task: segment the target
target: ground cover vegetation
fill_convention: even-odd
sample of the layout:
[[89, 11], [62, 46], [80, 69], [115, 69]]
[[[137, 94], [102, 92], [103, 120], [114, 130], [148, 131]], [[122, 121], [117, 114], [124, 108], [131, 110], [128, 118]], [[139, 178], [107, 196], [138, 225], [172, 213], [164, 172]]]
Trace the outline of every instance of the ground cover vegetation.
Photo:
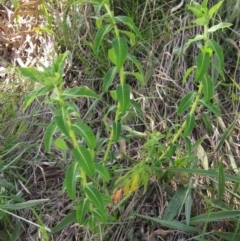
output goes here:
[[240, 240], [239, 147], [239, 56], [239, 29], [240, 1], [150, 1], [146, 0], [128, 1], [98, 0], [60, 1], [0, 1], [0, 76], [1, 80], [0, 147], [0, 240], [104, 240], [108, 241], [133, 240]]

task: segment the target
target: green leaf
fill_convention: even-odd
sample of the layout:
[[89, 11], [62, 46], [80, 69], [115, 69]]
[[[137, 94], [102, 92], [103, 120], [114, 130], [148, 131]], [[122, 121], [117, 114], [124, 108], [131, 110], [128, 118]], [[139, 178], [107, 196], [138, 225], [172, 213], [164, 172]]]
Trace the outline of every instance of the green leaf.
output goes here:
[[96, 25], [98, 29], [100, 29], [102, 25], [103, 19], [103, 17], [98, 17], [96, 20]]
[[66, 51], [65, 53], [59, 55], [55, 61], [54, 61], [52, 66], [53, 72], [54, 74], [54, 72], [59, 74], [59, 76], [62, 76], [64, 72], [64, 62], [67, 57], [70, 53], [70, 51]]
[[212, 97], [213, 97], [214, 91], [214, 84], [212, 79], [208, 76], [203, 76], [202, 81], [203, 87], [204, 99], [205, 103], [209, 103]]
[[189, 113], [186, 118], [186, 125], [184, 131], [184, 137], [187, 137], [192, 131], [195, 125], [195, 119], [194, 115]]
[[196, 35], [193, 39], [189, 39], [185, 45], [184, 44], [184, 48], [183, 52], [185, 55], [186, 51], [191, 44], [200, 40], [203, 40], [204, 38], [204, 36], [202, 35]]
[[190, 223], [191, 225], [205, 223], [213, 222], [222, 221], [226, 219], [236, 218], [240, 216], [240, 210], [233, 210], [229, 211], [223, 211], [213, 212], [209, 212], [205, 214], [200, 215], [191, 219]]
[[76, 211], [74, 211], [72, 212], [65, 217], [64, 216], [63, 220], [59, 223], [52, 229], [50, 234], [53, 235], [67, 226], [71, 224], [76, 222]]
[[48, 76], [44, 77], [44, 85], [47, 86], [51, 86], [49, 87], [60, 85], [58, 84], [62, 82], [62, 76], [58, 73], [54, 73], [50, 76]]
[[54, 143], [56, 147], [60, 149], [61, 150], [65, 151], [68, 150], [68, 145], [67, 147], [66, 143], [63, 138], [57, 138]]
[[10, 204], [1, 205], [1, 209], [6, 210], [17, 210], [29, 208], [49, 201], [49, 199], [39, 199], [37, 200], [30, 200], [25, 202], [12, 204], [8, 203]]
[[128, 48], [127, 42], [125, 38], [121, 37], [117, 38], [115, 38], [112, 43], [113, 48], [116, 58], [116, 65], [118, 70], [120, 70], [123, 66], [127, 58]]
[[196, 92], [192, 91], [188, 92], [185, 96], [184, 95], [180, 101], [179, 108], [178, 106], [177, 114], [181, 114], [182, 113], [190, 107], [196, 95]]
[[110, 86], [111, 86], [114, 79], [116, 75], [117, 71], [117, 70], [116, 66], [113, 66], [105, 75], [103, 81], [102, 91], [105, 93], [107, 92]]
[[93, 209], [92, 212], [92, 214], [96, 219], [97, 220], [103, 223], [106, 223], [106, 216], [104, 212], [99, 210], [100, 209]]
[[117, 96], [118, 102], [119, 100], [120, 111], [123, 112], [127, 110], [129, 106], [130, 100], [130, 93], [131, 89], [129, 85], [127, 84], [119, 84], [116, 89]]
[[117, 100], [118, 96], [117, 98], [117, 92], [115, 91], [110, 91], [110, 94], [113, 100]]
[[233, 234], [233, 232], [219, 232], [215, 231], [214, 234], [215, 235], [219, 236], [220, 237], [224, 240], [229, 241], [239, 241], [240, 233], [237, 233], [236, 230]]
[[161, 226], [166, 227], [171, 229], [180, 230], [187, 233], [193, 233], [195, 232], [200, 233], [202, 230], [199, 229], [194, 227], [189, 226], [181, 222], [175, 221], [170, 221], [162, 220], [158, 218], [155, 218], [148, 216], [136, 214], [136, 216], [158, 223], [162, 224], [161, 225]]
[[125, 72], [126, 75], [131, 75], [134, 76], [143, 86], [145, 83], [144, 76], [140, 73], [138, 72]]
[[101, 97], [101, 96], [97, 94], [92, 90], [87, 87], [76, 87], [74, 88], [65, 90], [62, 94], [62, 98], [64, 99], [69, 98], [74, 98], [83, 97], [99, 99], [100, 101]]
[[209, 18], [205, 16], [198, 18], [192, 21], [192, 23], [194, 23], [199, 26], [205, 26], [209, 24]]
[[201, 6], [199, 5], [197, 6], [187, 5], [188, 9], [194, 13], [197, 18], [199, 18], [203, 16], [203, 14], [201, 10]]
[[109, 24], [105, 25], [101, 26], [101, 27], [98, 31], [95, 37], [93, 45], [94, 53], [97, 55], [99, 52], [100, 45], [102, 44], [103, 37], [109, 32], [112, 30], [113, 26], [112, 24]]
[[218, 64], [219, 64], [221, 69], [224, 68], [224, 59], [223, 50], [219, 43], [212, 39], [208, 39], [207, 42], [208, 47], [209, 47], [213, 50], [216, 55], [218, 60]]
[[220, 29], [227, 28], [233, 25], [229, 23], [225, 23], [223, 22], [221, 23], [220, 23], [216, 25], [215, 25], [208, 29], [208, 33], [212, 33]]
[[80, 137], [84, 138], [89, 148], [94, 149], [96, 145], [96, 139], [94, 134], [91, 128], [86, 124], [82, 122], [78, 121], [72, 125], [72, 130]]
[[200, 80], [207, 72], [209, 67], [210, 61], [210, 57], [209, 53], [203, 52], [201, 53], [199, 53], [196, 60], [197, 67], [196, 70], [195, 78], [196, 80]]
[[77, 162], [72, 162], [74, 163], [71, 163], [66, 172], [65, 177], [65, 184], [67, 193], [69, 197], [73, 200], [77, 199], [76, 198], [76, 184], [77, 176], [80, 175], [80, 170], [79, 166]]
[[205, 101], [203, 100], [199, 100], [199, 103], [203, 105], [210, 111], [214, 114], [219, 117], [221, 113], [219, 108], [214, 105], [213, 104], [209, 102], [210, 103], [205, 103]]
[[191, 217], [192, 201], [192, 195], [190, 190], [187, 194], [187, 195], [185, 203], [185, 212], [186, 220], [186, 224], [189, 225]]
[[116, 122], [114, 121], [112, 126], [113, 130], [113, 142], [116, 143], [119, 139], [121, 132], [121, 124], [118, 122]]
[[[218, 177], [218, 172], [209, 170], [198, 169], [180, 168], [167, 168], [167, 170], [175, 172], [177, 171], [179, 172], [183, 172], [191, 174], [203, 175], [203, 176], [215, 178], [217, 179]], [[230, 181], [240, 183], [239, 177], [236, 177], [231, 175], [225, 174], [225, 179]]]
[[142, 40], [142, 36], [139, 30], [136, 26], [131, 18], [126, 16], [118, 16], [114, 17], [114, 18], [116, 22], [121, 22], [125, 24], [131, 29], [133, 30], [140, 40], [141, 38]]
[[135, 100], [131, 99], [130, 100], [130, 105], [134, 108], [138, 115], [138, 116], [143, 123], [145, 123], [143, 112], [141, 107], [140, 106]]
[[52, 122], [47, 126], [44, 136], [44, 145], [47, 152], [51, 152], [50, 151], [51, 148], [53, 135], [57, 132], [58, 128], [55, 122], [54, 121]]
[[219, 1], [219, 2], [211, 7], [208, 13], [208, 14], [210, 20], [214, 14], [217, 13], [218, 9], [219, 9], [223, 2], [224, 1]]
[[29, 94], [27, 96], [25, 99], [23, 107], [23, 112], [25, 112], [25, 111], [34, 100], [38, 97], [46, 95], [54, 89], [54, 86], [45, 86], [40, 88], [39, 88], [33, 91]]
[[68, 138], [69, 134], [69, 129], [67, 124], [66, 121], [68, 118], [67, 119], [67, 114], [65, 108], [63, 107], [61, 107], [57, 109], [54, 112], [54, 119], [56, 124], [59, 128], [63, 134], [65, 134]]
[[102, 194], [100, 193], [98, 189], [96, 189], [93, 185], [89, 184], [87, 184], [87, 185], [84, 189], [85, 194], [86, 194], [90, 201], [94, 204], [97, 209], [99, 209], [99, 210], [104, 212], [104, 202]]
[[225, 131], [224, 129], [224, 133], [223, 133], [221, 138], [215, 150], [215, 154], [216, 152], [217, 154], [222, 147], [227, 138], [231, 135], [232, 131], [236, 124], [238, 120], [238, 118], [236, 118], [230, 126], [229, 124], [229, 126]]
[[98, 174], [104, 179], [104, 181], [108, 182], [110, 179], [110, 175], [107, 168], [106, 167], [101, 165], [102, 164], [96, 163], [95, 164], [95, 169]]
[[173, 220], [176, 216], [180, 214], [181, 211], [185, 201], [186, 191], [187, 193], [187, 188], [186, 188], [182, 186], [179, 188], [171, 199], [167, 207], [164, 212], [162, 219], [166, 221], [173, 221]]
[[117, 61], [116, 58], [117, 58], [113, 48], [112, 48], [108, 50], [108, 57], [111, 62], [115, 65], [117, 65]]
[[95, 174], [95, 165], [92, 157], [90, 152], [83, 146], [79, 146], [79, 147], [74, 148], [72, 152], [81, 169], [82, 170], [89, 176], [91, 177], [92, 176]]
[[[137, 59], [135, 56], [128, 54], [127, 56], [127, 60], [131, 61], [137, 68], [139, 72], [142, 76], [144, 76], [144, 72], [141, 64]], [[145, 82], [144, 83], [145, 85]]]
[[23, 68], [21, 67], [19, 68], [21, 75], [22, 75], [30, 80], [34, 82], [41, 83], [43, 86], [44, 84], [44, 79], [45, 77], [44, 72], [38, 70], [32, 67]]
[[85, 199], [81, 199], [78, 204], [77, 206], [76, 215], [76, 219], [78, 223], [78, 224], [82, 225], [85, 220], [85, 217], [89, 209], [90, 203], [90, 202], [86, 197]]
[[128, 36], [130, 40], [130, 43], [132, 47], [136, 44], [136, 41], [135, 34], [132, 33], [132, 32], [120, 30], [120, 32]]
[[225, 178], [224, 167], [222, 161], [222, 159], [219, 163], [219, 167], [218, 174], [219, 174], [218, 179], [218, 199], [221, 200], [223, 199], [223, 197], [225, 189]]
[[183, 77], [182, 82], [184, 84], [185, 84], [188, 77], [191, 73], [196, 67], [197, 66], [193, 66], [189, 68], [188, 68]]

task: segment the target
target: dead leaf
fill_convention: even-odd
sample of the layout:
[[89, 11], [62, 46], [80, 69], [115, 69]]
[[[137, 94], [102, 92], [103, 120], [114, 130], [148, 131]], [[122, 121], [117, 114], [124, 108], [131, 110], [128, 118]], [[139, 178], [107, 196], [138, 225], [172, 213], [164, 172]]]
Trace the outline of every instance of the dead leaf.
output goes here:
[[155, 241], [155, 237], [158, 235], [163, 236], [161, 237], [165, 237], [167, 234], [172, 233], [176, 232], [173, 230], [165, 230], [159, 229], [157, 230], [156, 230], [150, 234], [148, 233], [150, 232], [145, 233], [143, 236], [143, 240], [146, 241]]
[[116, 204], [120, 201], [122, 197], [122, 193], [123, 189], [120, 189], [116, 191], [111, 197], [115, 204]]

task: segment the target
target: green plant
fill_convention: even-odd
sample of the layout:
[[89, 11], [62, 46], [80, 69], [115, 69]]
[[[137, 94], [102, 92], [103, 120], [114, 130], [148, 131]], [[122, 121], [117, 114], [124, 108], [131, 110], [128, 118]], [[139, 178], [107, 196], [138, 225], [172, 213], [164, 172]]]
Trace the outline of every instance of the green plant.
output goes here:
[[[194, 74], [194, 83], [197, 89], [187, 93], [182, 97], [178, 106], [177, 115], [185, 114], [185, 121], [178, 126], [173, 127], [175, 134], [168, 136], [171, 141], [166, 149], [160, 148], [159, 158], [155, 159], [155, 167], [162, 173], [164, 168], [160, 164], [170, 162], [174, 168], [167, 168], [168, 171], [177, 173], [181, 175], [185, 174], [187, 178], [186, 182], [180, 178], [179, 183], [185, 185], [179, 188], [174, 195], [171, 200], [161, 219], [154, 218], [142, 215], [137, 215], [143, 218], [157, 222], [166, 227], [191, 233], [192, 232], [200, 234], [204, 237], [205, 232], [201, 230], [197, 230], [193, 225], [202, 223], [207, 224], [228, 218], [238, 223], [239, 215], [235, 210], [225, 209], [219, 205], [221, 211], [215, 212], [210, 210], [205, 214], [197, 216], [192, 218], [191, 210], [192, 206], [192, 193], [195, 187], [191, 177], [194, 173], [210, 177], [218, 184], [216, 188], [218, 200], [223, 200], [224, 192], [227, 191], [236, 197], [237, 193], [235, 188], [234, 195], [226, 186], [226, 179], [232, 180], [238, 186], [239, 181], [237, 177], [230, 176], [224, 173], [224, 169], [222, 161], [220, 159], [216, 172], [208, 171], [209, 165], [208, 161], [201, 157], [206, 154], [201, 145], [205, 137], [192, 144], [188, 138], [196, 124], [195, 118], [199, 109], [205, 109], [209, 114], [213, 114], [216, 118], [220, 118], [220, 109], [218, 105], [218, 100], [215, 95], [217, 91], [218, 82], [225, 80], [224, 71], [224, 57], [223, 50], [219, 43], [213, 39], [214, 33], [218, 30], [230, 27], [231, 24], [223, 22], [210, 26], [215, 15], [223, 2], [222, 0], [209, 9], [207, 0], [205, 0], [200, 4], [192, 0], [192, 5], [188, 5], [188, 9], [197, 17], [192, 21], [193, 25], [202, 27], [202, 33], [189, 40], [184, 47], [184, 55], [191, 44], [196, 43], [199, 49], [199, 52], [196, 58], [196, 64], [188, 69], [183, 77], [183, 82], [185, 84], [190, 74]], [[214, 151], [218, 153], [229, 134], [239, 118], [239, 114], [233, 123], [227, 128]], [[236, 240], [240, 230], [236, 230], [228, 235], [218, 232], [209, 235], [211, 238], [218, 237], [224, 237], [228, 240]], [[186, 220], [182, 223], [174, 220], [180, 213], [184, 205], [185, 207], [185, 216]], [[184, 141], [187, 150], [179, 150], [178, 141]], [[198, 158], [202, 161], [202, 165], [206, 170], [196, 169]], [[197, 158], [195, 154], [196, 150], [202, 155]]]
[[[143, 70], [137, 59], [129, 53], [128, 48], [133, 47], [136, 43], [136, 37], [141, 38], [141, 34], [130, 18], [125, 16], [114, 16], [108, 1], [91, 1], [97, 16], [96, 23], [98, 30], [95, 37], [93, 45], [94, 53], [98, 56], [101, 45], [106, 34], [113, 37], [109, 46], [108, 54], [108, 58], [112, 66], [104, 76], [101, 96], [88, 88], [83, 86], [70, 89], [65, 89], [62, 77], [64, 69], [64, 61], [70, 53], [68, 51], [58, 57], [50, 67], [43, 67], [43, 72], [32, 68], [20, 68], [21, 74], [34, 82], [40, 83], [43, 86], [30, 93], [26, 99], [23, 110], [27, 108], [35, 98], [42, 96], [49, 96], [47, 101], [53, 113], [53, 119], [46, 129], [44, 141], [46, 151], [50, 152], [54, 135], [56, 138], [54, 141], [55, 146], [64, 151], [71, 151], [73, 155], [74, 159], [66, 171], [65, 182], [65, 187], [69, 197], [73, 200], [78, 200], [76, 210], [76, 219], [79, 224], [89, 227], [93, 232], [99, 232], [96, 222], [105, 223], [113, 219], [108, 213], [107, 205], [112, 202], [109, 192], [106, 187], [106, 182], [110, 181], [110, 175], [106, 164], [110, 157], [110, 153], [113, 143], [118, 142], [121, 137], [122, 124], [131, 108], [141, 112], [137, 102], [130, 99], [131, 89], [130, 85], [126, 84], [126, 77], [130, 75], [134, 77], [142, 84], [144, 85]], [[120, 81], [115, 90], [111, 90], [110, 93], [113, 99], [117, 104], [110, 107], [108, 114], [113, 113], [115, 117], [108, 131], [110, 131], [104, 156], [102, 161], [98, 161], [95, 150], [97, 141], [92, 129], [82, 120], [77, 106], [72, 99], [77, 98], [94, 98], [97, 102], [101, 100], [104, 93], [109, 92], [109, 89], [117, 75]], [[125, 67], [127, 63], [131, 63], [136, 67], [137, 71], [126, 71]], [[84, 196], [79, 198], [77, 193], [79, 181]], [[123, 30], [118, 27], [119, 24], [124, 24], [130, 30]], [[78, 1], [73, 3], [74, 5], [86, 3], [84, 1]], [[132, 184], [131, 191], [135, 191], [138, 186]], [[96, 185], [99, 181], [99, 177], [104, 186]], [[133, 175], [135, 181], [137, 175], [135, 171]], [[103, 8], [106, 13], [101, 15]]]

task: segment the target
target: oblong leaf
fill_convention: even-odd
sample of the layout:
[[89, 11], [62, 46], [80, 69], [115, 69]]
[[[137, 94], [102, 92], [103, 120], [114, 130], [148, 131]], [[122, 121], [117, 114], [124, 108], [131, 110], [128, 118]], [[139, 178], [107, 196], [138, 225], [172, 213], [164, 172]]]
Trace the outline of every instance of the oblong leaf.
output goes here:
[[85, 217], [88, 211], [90, 205], [90, 201], [86, 198], [85, 199], [81, 199], [78, 204], [77, 206], [76, 215], [76, 219], [79, 224], [82, 225], [85, 220]]
[[85, 195], [86, 194], [89, 199], [95, 206], [95, 207], [101, 211], [104, 211], [104, 202], [103, 197], [99, 190], [94, 187], [93, 185], [89, 184], [84, 188]]
[[186, 118], [186, 125], [184, 131], [184, 136], [187, 137], [192, 131], [195, 125], [195, 116], [192, 114], [188, 114]]
[[82, 170], [89, 176], [93, 176], [95, 173], [95, 167], [93, 159], [90, 152], [83, 146], [80, 146], [73, 149], [73, 154], [81, 169]]
[[128, 36], [130, 41], [131, 46], [133, 47], [136, 43], [136, 37], [134, 33], [127, 31], [120, 30], [120, 32]]
[[120, 122], [116, 122], [114, 121], [112, 126], [113, 130], [113, 142], [114, 142], [116, 143], [119, 139], [121, 132], [121, 126]]
[[103, 81], [103, 85], [102, 89], [104, 93], [108, 91], [109, 87], [111, 86], [117, 72], [117, 70], [116, 66], [113, 66], [105, 75]]
[[225, 178], [224, 167], [222, 161], [222, 159], [219, 163], [219, 167], [218, 170], [219, 168], [218, 173], [219, 171], [218, 180], [218, 196], [219, 200], [222, 200], [223, 198], [224, 193], [225, 189]]
[[54, 86], [46, 86], [39, 88], [35, 90], [30, 93], [29, 93], [25, 99], [23, 107], [23, 111], [24, 113], [27, 108], [37, 97], [46, 95], [47, 94], [54, 89]]
[[145, 80], [143, 75], [138, 72], [125, 72], [126, 75], [131, 75], [134, 76], [143, 86], [145, 84]]
[[240, 217], [240, 210], [234, 210], [228, 211], [227, 209], [227, 211], [209, 212], [205, 214], [200, 215], [191, 219], [190, 224], [199, 224], [204, 223], [215, 222], [227, 219], [235, 218]]
[[208, 33], [212, 33], [220, 29], [227, 28], [233, 25], [230, 23], [229, 23], [222, 22], [218, 24], [213, 26], [212, 27], [208, 29]]
[[66, 120], [68, 119], [67, 117], [67, 113], [64, 107], [59, 107], [61, 108], [57, 108], [54, 112], [54, 119], [57, 126], [58, 126], [62, 133], [63, 133], [67, 136], [69, 136], [69, 130]]
[[102, 40], [105, 35], [109, 32], [110, 32], [113, 27], [113, 25], [111, 24], [107, 24], [102, 26], [101, 27], [98, 31], [95, 37], [94, 42], [94, 50], [95, 54], [98, 54], [99, 52], [100, 45], [102, 44]]
[[199, 53], [196, 59], [196, 65], [197, 65], [195, 77], [196, 80], [199, 80], [206, 74], [209, 67], [210, 61], [210, 57], [209, 53], [205, 52], [201, 52], [203, 53]]
[[181, 185], [172, 198], [164, 212], [162, 219], [166, 221], [173, 221], [174, 217], [178, 215], [180, 213], [185, 201], [186, 191], [187, 193], [187, 188], [186, 188], [182, 186]]
[[194, 98], [195, 98], [196, 94], [196, 92], [192, 91], [188, 92], [185, 96], [184, 95], [180, 101], [179, 108], [178, 106], [177, 114], [181, 114], [182, 113], [190, 107], [192, 103]]
[[76, 222], [76, 211], [74, 211], [72, 212], [61, 220], [60, 223], [59, 223], [51, 230], [50, 234], [53, 235], [67, 226], [75, 222]]
[[219, 117], [221, 113], [219, 108], [216, 107], [216, 106], [209, 102], [210, 103], [207, 103], [203, 100], [199, 100], [199, 104], [200, 103], [203, 105], [210, 111], [214, 114]]
[[124, 112], [125, 111], [128, 109], [130, 101], [130, 91], [131, 89], [129, 85], [127, 84], [119, 84], [116, 89], [117, 96], [118, 102], [119, 100], [120, 111]]
[[27, 67], [27, 68], [20, 67], [19, 69], [21, 74], [22, 75], [30, 80], [34, 82], [40, 83], [44, 85], [44, 76], [45, 78], [44, 72], [40, 71], [35, 68], [31, 67]]
[[39, 199], [35, 200], [30, 200], [25, 202], [12, 204], [8, 203], [10, 204], [1, 205], [1, 209], [10, 210], [17, 210], [29, 208], [43, 203], [49, 201], [49, 199]]
[[205, 38], [204, 37], [203, 35], [196, 35], [193, 39], [189, 39], [185, 45], [184, 44], [184, 48], [183, 53], [186, 53], [186, 51], [192, 43], [196, 42]]
[[125, 24], [131, 29], [133, 30], [140, 40], [141, 38], [142, 40], [142, 36], [141, 33], [134, 23], [132, 19], [130, 17], [124, 16], [117, 16], [113, 18], [118, 22], [121, 22]]
[[44, 145], [47, 152], [51, 152], [50, 151], [51, 148], [53, 135], [57, 132], [58, 128], [55, 122], [54, 121], [50, 123], [47, 127], [45, 131], [44, 138]]
[[77, 162], [73, 162], [68, 168], [65, 175], [65, 185], [68, 196], [73, 200], [76, 198], [76, 183], [77, 177], [80, 173], [80, 169], [78, 164]]
[[221, 69], [224, 68], [224, 57], [223, 50], [220, 44], [214, 40], [212, 39], [208, 39], [207, 42], [208, 47], [209, 47], [213, 50], [217, 57], [218, 61], [218, 63]]
[[116, 55], [113, 48], [112, 48], [108, 50], [108, 57], [111, 62], [115, 65], [117, 65], [116, 56]]
[[100, 174], [100, 175], [104, 180], [104, 181], [108, 182], [110, 179], [110, 175], [108, 169], [104, 166], [100, 165], [102, 164], [96, 163], [95, 164], [95, 169], [98, 174]]
[[148, 216], [140, 215], [141, 214], [136, 214], [136, 216], [149, 220], [154, 222], [159, 223], [163, 226], [168, 228], [173, 229], [180, 230], [184, 232], [191, 232], [189, 233], [195, 232], [200, 233], [202, 230], [199, 229], [191, 226], [189, 226], [181, 222], [175, 221], [171, 221], [161, 220], [161, 219]]
[[72, 125], [72, 130], [80, 137], [84, 138], [89, 148], [94, 149], [96, 145], [96, 139], [94, 134], [91, 128], [86, 124], [82, 122], [78, 121]]
[[218, 152], [224, 143], [231, 133], [236, 124], [238, 120], [238, 119], [237, 117], [229, 127], [227, 127], [227, 128], [222, 135], [222, 136], [215, 150], [216, 154]]
[[205, 103], [209, 103], [210, 99], [213, 97], [214, 89], [214, 84], [212, 79], [208, 76], [203, 76], [202, 81], [203, 87], [204, 99]]
[[209, 19], [213, 18], [212, 17], [218, 10], [224, 1], [219, 1], [219, 2], [211, 7], [208, 12]]
[[112, 42], [113, 49], [116, 57], [116, 65], [118, 70], [123, 67], [124, 64], [127, 58], [128, 48], [127, 42], [125, 38], [121, 37], [117, 37], [119, 38], [115, 38]]
[[127, 60], [129, 60], [136, 66], [138, 70], [141, 75], [144, 75], [144, 72], [141, 64], [135, 56], [128, 54], [127, 56]]
[[135, 110], [138, 115], [137, 117], [139, 117], [142, 122], [145, 123], [144, 117], [142, 109], [138, 103], [134, 100], [130, 99], [130, 104]]
[[106, 214], [98, 209], [93, 209], [92, 214], [96, 219], [97, 220], [100, 222], [105, 223], [106, 223]]
[[66, 52], [59, 55], [53, 63], [52, 68], [53, 72], [58, 73], [61, 77], [64, 71], [64, 62], [67, 57], [70, 53], [71, 52], [67, 50]]
[[56, 147], [60, 149], [61, 150], [65, 151], [68, 150], [68, 147], [66, 143], [63, 138], [57, 138], [54, 143]]
[[101, 96], [97, 94], [92, 90], [87, 87], [76, 87], [74, 88], [65, 90], [62, 94], [62, 98], [64, 99], [69, 98], [86, 97], [89, 98], [101, 99]]

